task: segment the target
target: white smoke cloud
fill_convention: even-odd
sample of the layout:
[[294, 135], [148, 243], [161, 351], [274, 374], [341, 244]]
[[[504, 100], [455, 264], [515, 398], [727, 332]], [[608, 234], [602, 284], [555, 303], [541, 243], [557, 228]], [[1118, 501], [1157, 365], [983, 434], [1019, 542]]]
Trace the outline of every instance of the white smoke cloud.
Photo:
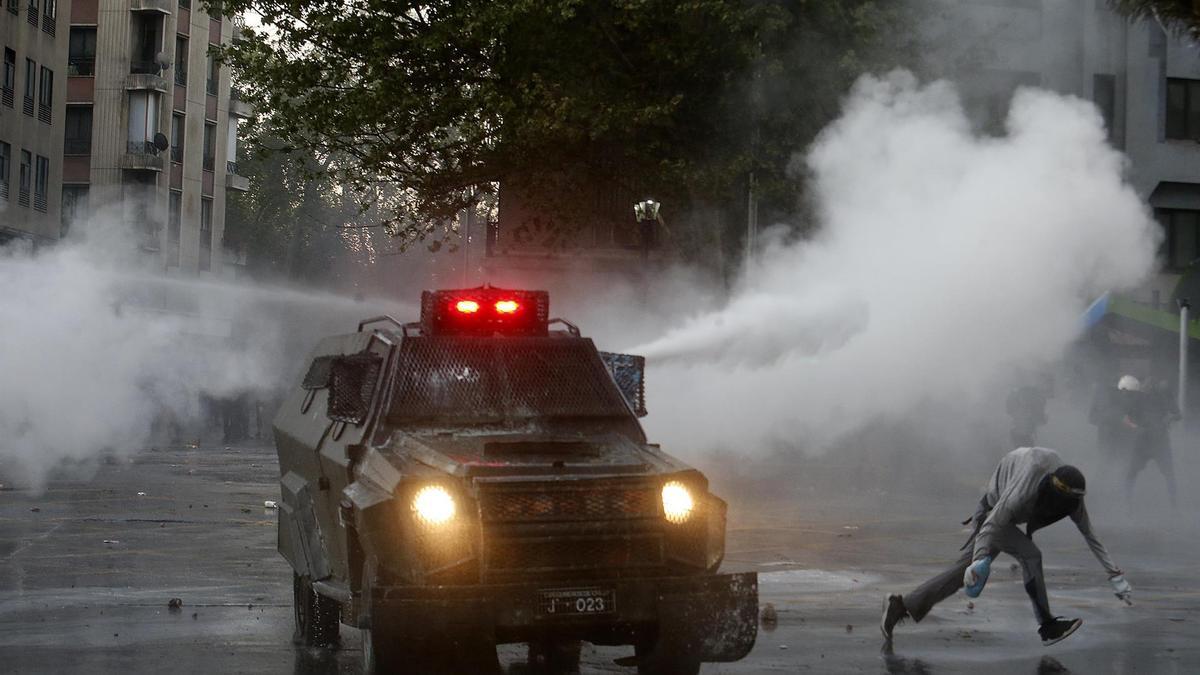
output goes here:
[[167, 277], [151, 269], [159, 259], [138, 250], [118, 214], [95, 213], [77, 238], [33, 254], [15, 247], [0, 250], [0, 374], [0, 482], [26, 484], [38, 489], [57, 466], [87, 464], [106, 453], [130, 454], [144, 448], [157, 428], [162, 440], [193, 440], [204, 432], [200, 397], [226, 397], [246, 394], [264, 401], [268, 410], [280, 383], [289, 382], [307, 365], [303, 358], [322, 335], [352, 331], [357, 321], [378, 310], [403, 312], [386, 303], [369, 306], [340, 296], [208, 279]]
[[651, 432], [678, 451], [724, 448], [746, 450], [783, 438], [814, 449], [878, 417], [900, 417], [917, 408], [979, 400], [1014, 368], [1052, 362], [1078, 334], [1081, 313], [1100, 292], [1134, 286], [1152, 272], [1158, 233], [1145, 206], [1123, 178], [1125, 158], [1107, 144], [1102, 118], [1090, 103], [1040, 90], [1022, 89], [1014, 96], [1004, 137], [975, 134], [953, 87], [944, 81], [921, 86], [911, 74], [897, 71], [885, 77], [862, 77], [847, 99], [843, 115], [821, 134], [797, 168], [809, 171], [820, 229], [811, 240], [768, 248], [723, 308], [691, 318], [631, 352], [645, 354], [650, 364]]

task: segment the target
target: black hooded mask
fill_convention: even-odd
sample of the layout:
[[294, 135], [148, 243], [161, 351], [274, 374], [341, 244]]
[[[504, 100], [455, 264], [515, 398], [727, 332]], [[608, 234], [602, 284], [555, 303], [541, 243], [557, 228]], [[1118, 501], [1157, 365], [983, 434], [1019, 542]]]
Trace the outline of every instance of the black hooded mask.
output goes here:
[[1040, 480], [1035, 505], [1026, 527], [1026, 536], [1031, 537], [1036, 530], [1046, 527], [1074, 513], [1081, 505], [1086, 486], [1082, 473], [1074, 467], [1069, 465], [1060, 467]]

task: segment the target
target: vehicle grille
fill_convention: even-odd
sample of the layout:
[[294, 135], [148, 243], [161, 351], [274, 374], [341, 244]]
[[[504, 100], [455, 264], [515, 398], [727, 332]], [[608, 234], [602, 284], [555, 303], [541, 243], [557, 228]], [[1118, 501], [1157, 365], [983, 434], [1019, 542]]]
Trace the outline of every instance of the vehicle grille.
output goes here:
[[614, 487], [598, 489], [582, 489], [530, 492], [524, 491], [516, 492], [498, 491], [484, 494], [481, 498], [481, 517], [484, 522], [515, 522], [644, 518], [656, 517], [658, 508], [655, 490], [638, 487]]
[[492, 542], [487, 550], [486, 565], [490, 573], [543, 573], [553, 571], [605, 570], [615, 572], [623, 570], [656, 567], [663, 564], [662, 540], [657, 534], [643, 534], [601, 538], [549, 537], [537, 540], [511, 539]]

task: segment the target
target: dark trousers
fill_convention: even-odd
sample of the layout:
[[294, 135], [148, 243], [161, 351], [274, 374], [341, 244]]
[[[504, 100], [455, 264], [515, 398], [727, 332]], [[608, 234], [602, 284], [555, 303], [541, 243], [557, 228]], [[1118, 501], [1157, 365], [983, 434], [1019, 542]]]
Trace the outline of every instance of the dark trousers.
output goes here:
[[1154, 461], [1164, 477], [1171, 506], [1177, 508], [1176, 482], [1174, 476], [1172, 451], [1168, 438], [1164, 436], [1153, 436], [1145, 438], [1139, 438], [1135, 444], [1126, 477], [1126, 492], [1127, 500], [1131, 501], [1134, 487], [1138, 475], [1150, 461]]
[[[1045, 587], [1041, 553], [1032, 540], [1014, 526], [1008, 526], [1002, 533], [999, 550], [1016, 558], [1022, 569], [1025, 589], [1033, 605], [1035, 617], [1040, 625], [1052, 619]], [[963, 587], [963, 575], [972, 561], [974, 538], [965, 548], [958, 560], [950, 567], [903, 597], [904, 606], [915, 621], [920, 622], [936, 604], [954, 594]]]

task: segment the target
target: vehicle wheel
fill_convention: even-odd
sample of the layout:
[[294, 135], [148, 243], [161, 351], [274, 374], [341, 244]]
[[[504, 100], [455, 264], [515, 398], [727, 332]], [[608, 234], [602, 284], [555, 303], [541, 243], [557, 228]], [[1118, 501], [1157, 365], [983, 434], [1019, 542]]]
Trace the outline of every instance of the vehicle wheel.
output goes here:
[[563, 674], [578, 673], [582, 643], [578, 640], [548, 640], [530, 642], [527, 661], [529, 670], [534, 673]]
[[700, 659], [694, 655], [675, 650], [664, 649], [661, 641], [654, 643], [635, 645], [635, 652], [637, 660], [638, 675], [696, 675], [700, 672], [701, 663]]
[[334, 600], [320, 595], [313, 589], [311, 579], [294, 573], [293, 597], [295, 628], [293, 641], [300, 646], [325, 648], [336, 646], [339, 637], [340, 605]]

